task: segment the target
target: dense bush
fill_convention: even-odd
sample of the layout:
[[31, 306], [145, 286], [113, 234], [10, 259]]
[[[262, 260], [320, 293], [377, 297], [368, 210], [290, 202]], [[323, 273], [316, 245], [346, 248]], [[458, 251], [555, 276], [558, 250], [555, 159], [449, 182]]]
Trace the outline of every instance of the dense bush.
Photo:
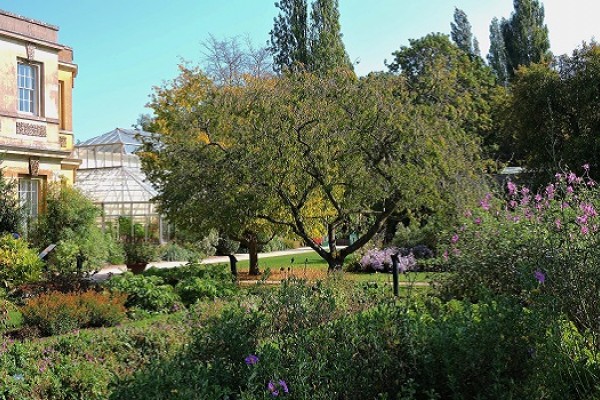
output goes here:
[[[77, 333], [22, 343], [5, 339], [0, 341], [0, 399], [21, 400], [48, 400], [73, 399], [106, 400], [113, 391], [111, 384], [131, 375], [151, 362], [156, 362], [167, 355], [176, 354], [189, 339], [189, 326], [182, 320], [180, 315], [176, 314], [165, 318], [151, 321], [139, 327], [120, 327], [90, 331], [83, 330]], [[168, 394], [164, 398], [171, 398]]]
[[557, 174], [556, 181], [548, 185], [538, 193], [533, 193], [528, 187], [518, 187], [510, 181], [507, 187], [507, 199], [503, 201], [496, 200], [489, 195], [481, 201], [479, 209], [468, 212], [461, 226], [452, 234], [445, 254], [450, 267], [455, 273], [450, 275], [444, 287], [447, 294], [476, 300], [486, 293], [512, 296], [525, 304], [544, 306], [563, 313], [583, 331], [588, 331], [596, 337], [595, 343], [600, 343], [600, 237], [600, 218], [597, 211], [600, 206], [600, 192], [595, 182], [588, 178], [587, 173], [580, 177], [573, 173]]
[[160, 248], [159, 252], [161, 260], [166, 261], [184, 261], [195, 262], [200, 261], [203, 257], [203, 255], [195, 251], [183, 246], [176, 243], [168, 243]]
[[23, 239], [15, 239], [11, 233], [0, 236], [0, 288], [11, 290], [17, 286], [24, 283], [40, 280], [43, 263], [39, 258], [36, 252], [28, 247], [28, 243]]
[[114, 292], [120, 292], [127, 295], [127, 300], [125, 304], [128, 307], [135, 307], [154, 312], [163, 312], [172, 310], [175, 305], [179, 302], [179, 298], [175, 292], [173, 286], [166, 284], [163, 279], [157, 276], [151, 276], [135, 275], [129, 272], [114, 276], [105, 283], [105, 286]]
[[235, 287], [233, 283], [220, 281], [208, 278], [189, 277], [181, 281], [175, 286], [175, 290], [184, 304], [189, 305], [194, 303], [202, 299], [214, 299], [218, 297], [229, 297], [235, 293]]
[[16, 180], [10, 181], [6, 180], [4, 176], [3, 169], [0, 161], [0, 234], [19, 232], [22, 228], [21, 224], [23, 215], [22, 210], [20, 206], [18, 197], [16, 195], [17, 191]]
[[43, 294], [36, 298], [31, 299], [21, 310], [26, 325], [38, 329], [41, 334], [47, 336], [62, 334], [79, 328], [113, 326], [120, 322], [125, 316], [125, 295], [102, 293], [94, 291], [88, 291], [79, 293], [68, 293], [54, 292]]
[[93, 204], [86, 196], [76, 189], [67, 185], [57, 184], [50, 187], [47, 194], [45, 211], [39, 216], [30, 233], [29, 238], [35, 247], [42, 249], [53, 243], [58, 245], [48, 257], [48, 263], [51, 270], [60, 273], [70, 273], [76, 271], [76, 256], [84, 256], [83, 271], [91, 271], [104, 265], [109, 256], [110, 236], [103, 234], [96, 224], [96, 219], [100, 214], [100, 209]]

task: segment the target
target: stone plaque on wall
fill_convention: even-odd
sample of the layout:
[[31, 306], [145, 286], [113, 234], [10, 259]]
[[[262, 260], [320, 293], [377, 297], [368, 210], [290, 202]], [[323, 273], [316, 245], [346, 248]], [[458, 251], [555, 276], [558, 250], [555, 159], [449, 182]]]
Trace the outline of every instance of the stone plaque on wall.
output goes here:
[[67, 138], [63, 136], [60, 136], [59, 139], [60, 147], [62, 148], [66, 148], [67, 146]]
[[47, 137], [46, 129], [46, 125], [40, 125], [17, 121], [16, 124], [16, 133], [22, 135], [42, 137]]

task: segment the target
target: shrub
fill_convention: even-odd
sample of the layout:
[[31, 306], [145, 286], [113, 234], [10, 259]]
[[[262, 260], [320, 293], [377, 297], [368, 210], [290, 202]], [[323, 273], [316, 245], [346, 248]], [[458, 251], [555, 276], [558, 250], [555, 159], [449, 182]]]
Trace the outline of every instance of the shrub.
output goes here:
[[146, 264], [158, 258], [158, 250], [157, 246], [149, 242], [138, 240], [128, 240], [123, 245], [125, 257], [125, 262], [127, 265], [138, 264]]
[[38, 328], [41, 334], [45, 336], [51, 336], [65, 333], [80, 328], [107, 326], [115, 325], [125, 317], [125, 296], [116, 294], [100, 293], [93, 291], [78, 293], [71, 293], [51, 292], [30, 300], [21, 310], [26, 325]]
[[203, 255], [193, 250], [187, 248], [176, 243], [168, 243], [159, 249], [160, 254], [160, 258], [164, 261], [184, 261], [195, 262], [200, 261]]
[[125, 304], [128, 307], [138, 307], [145, 310], [155, 312], [167, 312], [171, 310], [176, 303], [178, 303], [179, 299], [172, 286], [165, 284], [162, 278], [155, 276], [151, 276], [135, 275], [129, 272], [114, 276], [105, 283], [105, 286], [111, 290], [123, 293], [127, 295], [127, 300]]
[[190, 305], [201, 299], [207, 298], [212, 299], [219, 297], [227, 297], [233, 295], [235, 292], [235, 285], [230, 281], [219, 281], [214, 279], [206, 278], [202, 279], [197, 277], [188, 277], [181, 281], [175, 286], [175, 290], [185, 305]]
[[18, 197], [15, 195], [17, 191], [16, 185], [16, 181], [7, 181], [4, 177], [3, 172], [3, 168], [0, 167], [0, 234], [19, 232], [21, 228], [21, 224], [23, 216], [22, 210], [20, 206]]
[[28, 247], [28, 243], [22, 239], [15, 239], [12, 234], [6, 234], [0, 237], [0, 286], [10, 290], [21, 284], [40, 280], [43, 263], [39, 258], [36, 252]]
[[48, 263], [51, 270], [60, 273], [70, 273], [76, 271], [76, 257], [79, 255], [84, 257], [84, 272], [99, 268], [105, 263], [108, 257], [109, 240], [96, 225], [96, 219], [100, 214], [100, 210], [82, 193], [69, 185], [57, 184], [51, 186], [48, 191], [45, 212], [39, 216], [30, 233], [29, 238], [35, 247], [42, 249], [52, 243], [57, 244], [56, 248], [48, 257]]

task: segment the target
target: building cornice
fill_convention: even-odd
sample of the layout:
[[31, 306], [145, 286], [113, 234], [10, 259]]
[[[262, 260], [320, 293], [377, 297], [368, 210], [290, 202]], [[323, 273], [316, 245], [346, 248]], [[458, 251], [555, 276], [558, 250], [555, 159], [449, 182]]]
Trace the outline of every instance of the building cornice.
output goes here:
[[44, 148], [34, 148], [23, 146], [14, 145], [0, 144], [0, 160], [3, 153], [4, 154], [9, 154], [40, 157], [44, 158], [65, 159], [69, 157], [72, 151], [57, 150]]

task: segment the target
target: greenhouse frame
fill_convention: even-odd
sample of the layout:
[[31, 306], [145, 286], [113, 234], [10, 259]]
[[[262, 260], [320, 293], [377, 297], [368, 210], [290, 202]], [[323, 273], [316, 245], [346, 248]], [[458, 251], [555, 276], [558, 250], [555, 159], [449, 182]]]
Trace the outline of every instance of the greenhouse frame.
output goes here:
[[123, 235], [123, 229], [130, 231], [125, 233], [133, 237], [143, 235], [144, 239], [155, 239], [163, 243], [168, 241], [171, 232], [169, 226], [158, 212], [156, 204], [152, 200], [158, 193], [147, 180], [141, 168], [141, 160], [135, 153], [141, 148], [143, 138], [149, 138], [151, 133], [139, 130], [117, 128], [112, 131], [77, 144], [74, 151], [74, 157], [82, 161], [76, 175], [75, 185], [103, 210], [99, 222], [104, 231], [109, 231], [116, 236]]

